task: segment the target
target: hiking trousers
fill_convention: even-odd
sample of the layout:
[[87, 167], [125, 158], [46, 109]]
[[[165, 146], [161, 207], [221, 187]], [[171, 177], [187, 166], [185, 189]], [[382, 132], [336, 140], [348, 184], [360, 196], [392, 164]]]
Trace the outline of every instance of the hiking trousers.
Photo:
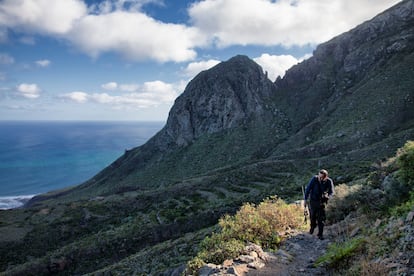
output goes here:
[[310, 215], [311, 229], [315, 229], [317, 225], [318, 227], [318, 236], [321, 237], [323, 236], [323, 232], [324, 224], [326, 218], [325, 209], [325, 204], [324, 204], [319, 201], [312, 201], [311, 199], [310, 204]]

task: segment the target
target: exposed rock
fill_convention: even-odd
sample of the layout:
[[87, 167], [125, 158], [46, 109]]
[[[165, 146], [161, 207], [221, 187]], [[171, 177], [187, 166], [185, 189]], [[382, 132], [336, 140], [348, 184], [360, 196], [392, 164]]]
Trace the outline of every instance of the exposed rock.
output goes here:
[[354, 228], [350, 234], [350, 237], [354, 237], [358, 235], [360, 233], [361, 229], [359, 227], [355, 227], [357, 228]]
[[414, 211], [412, 211], [408, 213], [406, 219], [407, 222], [410, 222], [414, 220]]
[[251, 243], [245, 248], [245, 251], [246, 253], [252, 255], [250, 256], [255, 256], [256, 253], [257, 255], [257, 257], [265, 261], [266, 261], [268, 257], [267, 253], [265, 253], [261, 247], [255, 244]]
[[266, 264], [262, 261], [257, 260], [249, 263], [248, 264], [247, 266], [250, 268], [256, 269], [260, 269], [264, 267], [265, 265]]
[[239, 256], [236, 260], [244, 263], [250, 263], [255, 261], [255, 258], [253, 256], [247, 255], [243, 255]]
[[260, 269], [264, 267], [266, 262], [269, 258], [268, 254], [259, 246], [251, 243], [245, 248], [244, 252], [247, 254], [241, 255], [234, 260], [228, 260], [224, 261], [221, 265], [208, 264], [202, 267], [198, 272], [199, 275], [222, 275], [243, 275], [249, 269]]
[[211, 275], [220, 271], [220, 270], [219, 266], [212, 264], [206, 264], [198, 270], [198, 275], [201, 276], [206, 276]]
[[289, 253], [282, 249], [278, 249], [280, 250], [277, 250], [276, 254], [279, 258], [282, 263], [288, 263], [292, 261], [293, 257], [293, 256], [289, 254]]
[[202, 72], [193, 79], [188, 85], [182, 95], [177, 98], [169, 116], [166, 126], [162, 131], [175, 143], [180, 146], [187, 145], [197, 138], [204, 134], [217, 132], [245, 124], [252, 119], [265, 118], [265, 106], [272, 93], [273, 87], [271, 82], [266, 76], [260, 66], [246, 56], [236, 56], [224, 63], [219, 64], [207, 71]]
[[[315, 148], [312, 152], [306, 145], [310, 143], [315, 143], [315, 138], [320, 138], [319, 132], [324, 131], [325, 135], [332, 129], [341, 129], [329, 134], [330, 139], [335, 140], [338, 152], [344, 140], [351, 141], [354, 146], [363, 147], [389, 134], [393, 130], [389, 126], [400, 120], [397, 113], [401, 112], [413, 117], [412, 103], [409, 111], [404, 106], [397, 107], [399, 112], [390, 112], [386, 122], [375, 124], [371, 118], [378, 118], [389, 108], [394, 110], [389, 102], [380, 100], [396, 97], [398, 94], [378, 94], [371, 97], [377, 99], [368, 105], [362, 104], [361, 98], [371, 98], [369, 94], [364, 95], [355, 93], [363, 93], [369, 90], [359, 90], [360, 82], [366, 83], [370, 74], [374, 74], [391, 59], [396, 56], [412, 52], [414, 47], [414, 1], [402, 1], [393, 8], [358, 26], [352, 30], [318, 46], [312, 57], [294, 66], [287, 71], [283, 79], [279, 79], [275, 82], [278, 100], [286, 106], [291, 105], [293, 109], [288, 108], [284, 110], [292, 123], [292, 129], [297, 130], [296, 139], [289, 144], [290, 148], [306, 148], [305, 154], [313, 155], [328, 150]], [[372, 117], [362, 113], [351, 122], [344, 122], [345, 113], [359, 111], [368, 109], [374, 114]], [[348, 102], [348, 108], [338, 108], [338, 104], [343, 104], [344, 100]], [[325, 124], [330, 120], [336, 120], [337, 124]], [[354, 124], [349, 130], [344, 126], [349, 123]], [[399, 94], [403, 99], [405, 91]], [[411, 92], [409, 98], [413, 97]], [[379, 101], [378, 105], [373, 103]], [[326, 140], [323, 145], [327, 145]]]

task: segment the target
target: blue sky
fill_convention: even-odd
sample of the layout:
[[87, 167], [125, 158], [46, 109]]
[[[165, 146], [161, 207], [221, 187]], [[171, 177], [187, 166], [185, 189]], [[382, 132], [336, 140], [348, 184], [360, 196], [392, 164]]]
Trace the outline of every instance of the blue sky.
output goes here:
[[0, 120], [114, 120], [165, 121], [176, 97], [184, 91], [186, 85], [196, 74], [238, 54], [245, 54], [261, 65], [272, 81], [293, 65], [310, 56], [317, 45], [356, 26], [400, 1], [394, 0], [208, 0], [200, 1], [160, 0], [0, 0]]

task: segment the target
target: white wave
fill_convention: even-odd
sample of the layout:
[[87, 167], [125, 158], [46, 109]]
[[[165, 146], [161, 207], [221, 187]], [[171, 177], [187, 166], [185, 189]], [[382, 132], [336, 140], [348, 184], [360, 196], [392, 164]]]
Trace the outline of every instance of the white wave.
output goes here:
[[22, 195], [20, 196], [14, 196], [0, 197], [0, 210], [4, 210], [17, 208], [22, 206], [32, 198], [36, 195]]

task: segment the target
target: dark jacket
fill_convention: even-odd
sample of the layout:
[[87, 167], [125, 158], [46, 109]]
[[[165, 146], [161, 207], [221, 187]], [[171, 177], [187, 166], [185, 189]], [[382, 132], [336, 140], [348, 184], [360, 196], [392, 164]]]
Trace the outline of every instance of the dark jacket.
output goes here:
[[[307, 186], [305, 192], [305, 196], [304, 200], [306, 201], [309, 197], [310, 195], [310, 200], [313, 201], [322, 201], [324, 193], [329, 197], [331, 197], [334, 193], [334, 187], [332, 179], [328, 178], [322, 181], [319, 181], [318, 176], [314, 176], [310, 181]], [[327, 198], [325, 198], [326, 200], [327, 202]]]

